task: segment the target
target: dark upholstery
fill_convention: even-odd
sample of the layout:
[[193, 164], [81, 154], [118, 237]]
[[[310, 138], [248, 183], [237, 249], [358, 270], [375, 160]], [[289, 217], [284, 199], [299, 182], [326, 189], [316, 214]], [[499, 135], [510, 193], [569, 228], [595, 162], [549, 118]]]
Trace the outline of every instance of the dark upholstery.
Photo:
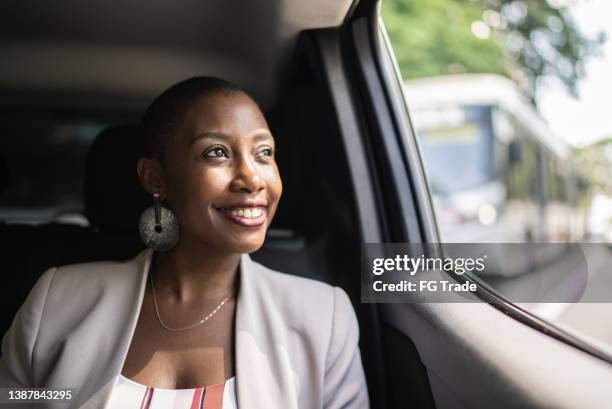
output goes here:
[[141, 134], [137, 125], [122, 125], [108, 128], [100, 133], [92, 145], [87, 160], [85, 182], [85, 213], [90, 219], [91, 227], [56, 223], [34, 226], [28, 225], [0, 224], [0, 243], [3, 248], [2, 272], [3, 284], [0, 288], [0, 305], [3, 311], [0, 315], [0, 334], [5, 332], [17, 310], [40, 275], [50, 267], [97, 260], [122, 260], [131, 258], [144, 248], [138, 234], [138, 218], [150, 200], [140, 185], [136, 172], [136, 164], [140, 154]]
[[94, 230], [108, 232], [132, 232], [136, 230], [139, 217], [151, 200], [149, 196], [141, 186], [136, 170], [137, 159], [141, 156], [142, 136], [140, 125], [119, 125], [110, 127], [101, 132], [91, 146], [87, 160], [84, 190], [85, 194], [85, 214]]
[[0, 156], [0, 194], [4, 193], [10, 186], [10, 176], [9, 171], [4, 158], [1, 154]]

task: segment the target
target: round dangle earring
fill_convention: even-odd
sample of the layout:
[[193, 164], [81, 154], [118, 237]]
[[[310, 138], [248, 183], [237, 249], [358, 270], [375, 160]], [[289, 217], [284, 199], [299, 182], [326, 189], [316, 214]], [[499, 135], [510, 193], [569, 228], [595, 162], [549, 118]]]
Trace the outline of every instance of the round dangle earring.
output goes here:
[[140, 218], [139, 227], [140, 236], [146, 246], [156, 251], [161, 252], [166, 251], [175, 246], [179, 238], [179, 225], [172, 211], [167, 208], [162, 206], [160, 202], [160, 193], [153, 193], [154, 205], [145, 210]]

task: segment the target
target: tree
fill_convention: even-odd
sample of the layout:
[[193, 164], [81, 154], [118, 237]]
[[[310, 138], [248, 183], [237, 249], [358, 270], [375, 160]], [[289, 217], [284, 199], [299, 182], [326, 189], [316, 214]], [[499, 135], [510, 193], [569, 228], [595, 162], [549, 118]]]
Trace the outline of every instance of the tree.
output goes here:
[[578, 31], [563, 0], [382, 0], [382, 15], [402, 74], [406, 79], [465, 72], [476, 73], [493, 73], [506, 76], [514, 80], [530, 98], [534, 99], [539, 80], [545, 76], [558, 77], [575, 96], [577, 79], [581, 77], [583, 60], [594, 53], [605, 39], [602, 34], [596, 39], [588, 39]]

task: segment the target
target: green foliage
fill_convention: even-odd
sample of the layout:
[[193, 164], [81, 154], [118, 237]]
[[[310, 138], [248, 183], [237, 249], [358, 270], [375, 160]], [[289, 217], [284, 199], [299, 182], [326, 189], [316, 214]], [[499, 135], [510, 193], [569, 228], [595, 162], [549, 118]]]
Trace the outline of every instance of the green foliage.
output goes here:
[[403, 76], [407, 79], [464, 72], [475, 73], [492, 73], [504, 75], [516, 81], [531, 98], [534, 94], [539, 80], [542, 76], [554, 76], [562, 80], [570, 92], [575, 92], [576, 79], [580, 77], [582, 61], [596, 50], [603, 38], [593, 41], [580, 34], [566, 9], [553, 7], [559, 1], [545, 0], [382, 0], [382, 15]]
[[472, 21], [480, 19], [481, 7], [452, 0], [429, 0], [425, 1], [405, 0], [383, 0], [382, 15], [401, 71], [406, 78], [414, 78], [458, 72], [484, 72], [504, 74], [502, 44], [496, 39], [479, 40], [472, 34], [470, 26]]

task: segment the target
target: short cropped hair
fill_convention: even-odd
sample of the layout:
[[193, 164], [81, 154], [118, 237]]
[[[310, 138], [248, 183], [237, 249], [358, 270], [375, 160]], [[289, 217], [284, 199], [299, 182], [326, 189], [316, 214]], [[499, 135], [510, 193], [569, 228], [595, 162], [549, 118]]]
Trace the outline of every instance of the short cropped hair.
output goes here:
[[248, 95], [243, 89], [232, 83], [223, 79], [209, 76], [197, 76], [179, 82], [167, 89], [152, 102], [145, 112], [142, 122], [144, 134], [144, 140], [143, 153], [145, 157], [156, 158], [163, 164], [167, 145], [186, 110], [196, 97], [221, 93], [221, 94], [240, 93]]

